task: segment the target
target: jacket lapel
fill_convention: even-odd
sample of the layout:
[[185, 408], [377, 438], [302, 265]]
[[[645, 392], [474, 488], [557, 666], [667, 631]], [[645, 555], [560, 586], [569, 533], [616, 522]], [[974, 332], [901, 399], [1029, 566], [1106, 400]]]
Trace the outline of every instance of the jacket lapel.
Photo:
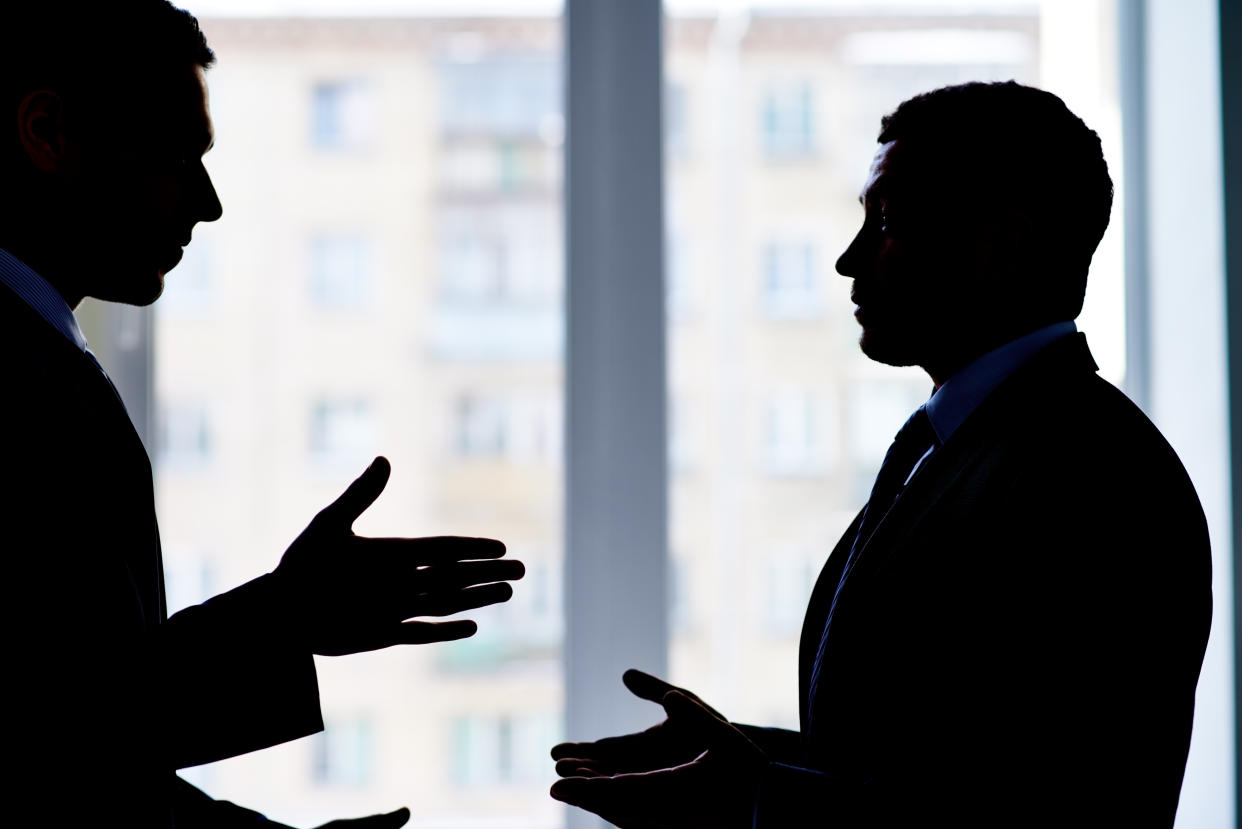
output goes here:
[[[856, 552], [857, 559], [837, 598], [836, 620], [850, 615], [850, 605], [867, 601], [868, 593], [876, 588], [881, 570], [897, 556], [906, 554], [912, 537], [916, 538], [922, 525], [950, 495], [956, 508], [975, 500], [987, 476], [976, 474], [994, 461], [999, 440], [1012, 425], [1015, 414], [1037, 407], [1042, 396], [1069, 376], [1090, 374], [1098, 370], [1081, 333], [1053, 343], [1037, 354], [984, 400], [942, 447], [933, 452], [875, 528], [870, 538]], [[814, 659], [829, 606], [858, 526], [857, 518], [835, 549], [813, 593], [803, 631], [800, 666], [805, 709], [806, 684], [810, 669], [806, 658]], [[913, 554], [937, 556], [951, 555], [952, 550], [920, 549]], [[831, 650], [833, 634], [830, 630], [826, 654]]]
[[859, 511], [834, 548], [821, 571], [809, 599], [799, 642], [799, 680], [800, 718], [804, 733], [807, 719], [807, 708], [809, 683], [820, 640], [835, 590], [840, 581], [855, 536], [864, 514]]

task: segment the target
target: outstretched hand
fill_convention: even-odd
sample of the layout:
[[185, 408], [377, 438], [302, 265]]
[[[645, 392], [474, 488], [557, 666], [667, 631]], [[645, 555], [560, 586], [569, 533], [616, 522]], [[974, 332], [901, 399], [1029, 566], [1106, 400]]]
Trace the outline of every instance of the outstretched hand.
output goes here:
[[470, 537], [370, 538], [355, 535], [351, 525], [382, 493], [391, 472], [389, 462], [380, 456], [337, 500], [321, 511], [288, 549], [273, 574], [299, 638], [317, 655], [339, 655], [374, 650], [400, 644], [419, 644], [471, 637], [477, 628], [473, 621], [463, 620], [436, 623], [410, 620], [422, 616], [444, 616], [505, 601], [513, 595], [508, 581], [522, 578], [525, 569], [519, 560], [502, 559], [506, 549], [500, 541]]
[[[610, 775], [667, 768], [691, 761], [708, 747], [695, 733], [670, 720], [665, 720], [641, 732], [587, 742], [557, 744], [551, 749], [551, 756], [556, 761], [556, 773], [561, 776]], [[691, 692], [677, 687], [659, 678], [635, 669], [629, 669], [622, 676], [623, 683], [636, 697], [659, 704], [669, 692], [676, 691], [694, 700], [719, 719], [726, 719]]]
[[[658, 726], [677, 736], [678, 747], [701, 744], [705, 749], [688, 761], [668, 767], [642, 771], [605, 774], [588, 765], [580, 767], [578, 775], [567, 776], [552, 785], [551, 797], [587, 810], [624, 829], [670, 829], [751, 827], [759, 779], [768, 758], [739, 730], [696, 697], [678, 689], [670, 689], [661, 699], [668, 718]], [[613, 752], [612, 757], [625, 756], [640, 741], [633, 740], [620, 752]], [[630, 738], [649, 735], [655, 728]], [[603, 741], [581, 746], [599, 746]]]

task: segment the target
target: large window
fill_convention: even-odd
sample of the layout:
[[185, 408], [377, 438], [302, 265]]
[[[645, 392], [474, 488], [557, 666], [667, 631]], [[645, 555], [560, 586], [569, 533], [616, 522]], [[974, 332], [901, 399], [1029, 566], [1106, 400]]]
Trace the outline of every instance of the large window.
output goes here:
[[[1213, 464], [1225, 455], [1208, 347], [1215, 294], [1186, 311], [1186, 298], [1211, 281], [1213, 178], [1164, 175], [1135, 209], [1141, 140], [1150, 128], [1161, 160], [1187, 145], [1195, 171], [1210, 159], [1193, 106], [1201, 106], [1205, 0], [1149, 0], [1146, 28], [1159, 43], [1150, 66], [1117, 57], [1129, 5], [1115, 0], [906, 0], [882, 4], [833, 0], [665, 0], [664, 31], [663, 170], [664, 304], [606, 307], [627, 349], [664, 325], [667, 374], [643, 393], [667, 409], [666, 432], [643, 432], [611, 419], [577, 444], [566, 408], [588, 383], [565, 364], [595, 357], [589, 332], [568, 333], [565, 262], [569, 223], [560, 196], [585, 177], [565, 179], [563, 140], [585, 133], [561, 112], [568, 57], [557, 0], [383, 0], [362, 9], [342, 0], [203, 1], [192, 6], [220, 60], [207, 75], [219, 142], [206, 161], [225, 205], [222, 221], [201, 227], [156, 308], [151, 355], [145, 318], [121, 308], [107, 342], [96, 305], [79, 314], [153, 450], [171, 610], [269, 571], [305, 523], [381, 451], [395, 466], [387, 491], [357, 525], [365, 534], [478, 534], [502, 538], [529, 569], [512, 602], [474, 613], [480, 633], [462, 642], [318, 661], [326, 731], [313, 738], [185, 772], [209, 791], [299, 827], [409, 805], [423, 827], [563, 827], [567, 813], [545, 794], [553, 774], [546, 748], [561, 736], [565, 708], [590, 708], [628, 665], [612, 665], [615, 623], [581, 626], [592, 604], [640, 607], [670, 676], [737, 719], [793, 727], [798, 719], [796, 643], [807, 596], [828, 552], [863, 502], [891, 436], [931, 389], [922, 373], [873, 365], [859, 354], [846, 281], [832, 267], [862, 218], [856, 201], [882, 116], [908, 95], [951, 82], [1012, 78], [1052, 89], [1100, 133], [1118, 192], [1112, 223], [1094, 263], [1081, 327], [1107, 379], [1136, 391], [1185, 460], [1205, 503], [1218, 556], [1217, 621], [1201, 688], [1179, 827], [1231, 826], [1226, 697], [1232, 690], [1227, 656], [1228, 509]], [[564, 476], [572, 456], [603, 445], [622, 466], [649, 441], [667, 462], [668, 543], [657, 549], [606, 549], [621, 569], [642, 555], [665, 563], [666, 582], [647, 592], [612, 581], [575, 605], [567, 559], [600, 563], [565, 545]], [[577, 629], [608, 632], [587, 645], [612, 673], [591, 687], [561, 664]], [[619, 537], [663, 512], [629, 493], [605, 493]], [[656, 162], [630, 144], [601, 142], [588, 150], [637, 179]], [[1123, 90], [1163, 102], [1122, 141]], [[611, 190], [588, 207], [610, 215], [602, 245], [635, 219]], [[1139, 250], [1151, 253], [1151, 284], [1123, 292], [1123, 265], [1134, 274]], [[621, 273], [627, 286], [660, 278], [657, 267]], [[657, 708], [635, 703], [633, 722], [653, 722]], [[608, 529], [605, 510], [571, 520]], [[1138, 210], [1156, 224], [1127, 236]], [[577, 486], [608, 488], [607, 474]], [[1151, 300], [1135, 313], [1135, 289]], [[617, 28], [592, 37], [633, 37]]]

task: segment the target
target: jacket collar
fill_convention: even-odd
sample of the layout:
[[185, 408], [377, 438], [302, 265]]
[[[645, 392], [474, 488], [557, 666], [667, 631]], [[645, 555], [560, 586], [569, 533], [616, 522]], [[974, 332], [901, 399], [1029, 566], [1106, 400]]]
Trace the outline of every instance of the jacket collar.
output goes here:
[[876, 569], [904, 539], [910, 536], [963, 476], [995, 451], [996, 441], [1008, 431], [1016, 417], [1036, 406], [1072, 377], [1089, 378], [1098, 370], [1082, 333], [1076, 333], [1059, 338], [1045, 347], [999, 385], [962, 423], [945, 445], [930, 455], [865, 543], [856, 553], [858, 561], [841, 591], [840, 602], [857, 592], [860, 582], [865, 584], [867, 573]]

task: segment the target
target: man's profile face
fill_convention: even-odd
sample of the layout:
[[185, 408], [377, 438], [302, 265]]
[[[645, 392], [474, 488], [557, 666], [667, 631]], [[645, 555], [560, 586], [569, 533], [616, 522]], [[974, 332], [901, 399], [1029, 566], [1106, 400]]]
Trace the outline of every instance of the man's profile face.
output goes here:
[[915, 159], [898, 140], [879, 145], [860, 198], [864, 209], [863, 225], [837, 262], [837, 272], [855, 280], [849, 295], [857, 307], [853, 313], [863, 331], [859, 341], [863, 353], [874, 360], [891, 365], [922, 365], [929, 347], [934, 347], [938, 327], [952, 324], [950, 309], [945, 308], [945, 291], [953, 269], [942, 238], [937, 238], [928, 214], [929, 195], [920, 191]]
[[187, 66], [184, 71], [148, 83], [134, 95], [118, 94], [118, 101], [109, 117], [94, 117], [82, 128], [81, 164], [70, 186], [74, 196], [76, 229], [90, 258], [82, 277], [84, 294], [102, 299], [146, 306], [162, 294], [165, 275], [180, 261], [183, 247], [189, 243], [195, 223], [216, 220], [221, 214], [221, 206], [201, 159], [214, 140], [202, 67]]

